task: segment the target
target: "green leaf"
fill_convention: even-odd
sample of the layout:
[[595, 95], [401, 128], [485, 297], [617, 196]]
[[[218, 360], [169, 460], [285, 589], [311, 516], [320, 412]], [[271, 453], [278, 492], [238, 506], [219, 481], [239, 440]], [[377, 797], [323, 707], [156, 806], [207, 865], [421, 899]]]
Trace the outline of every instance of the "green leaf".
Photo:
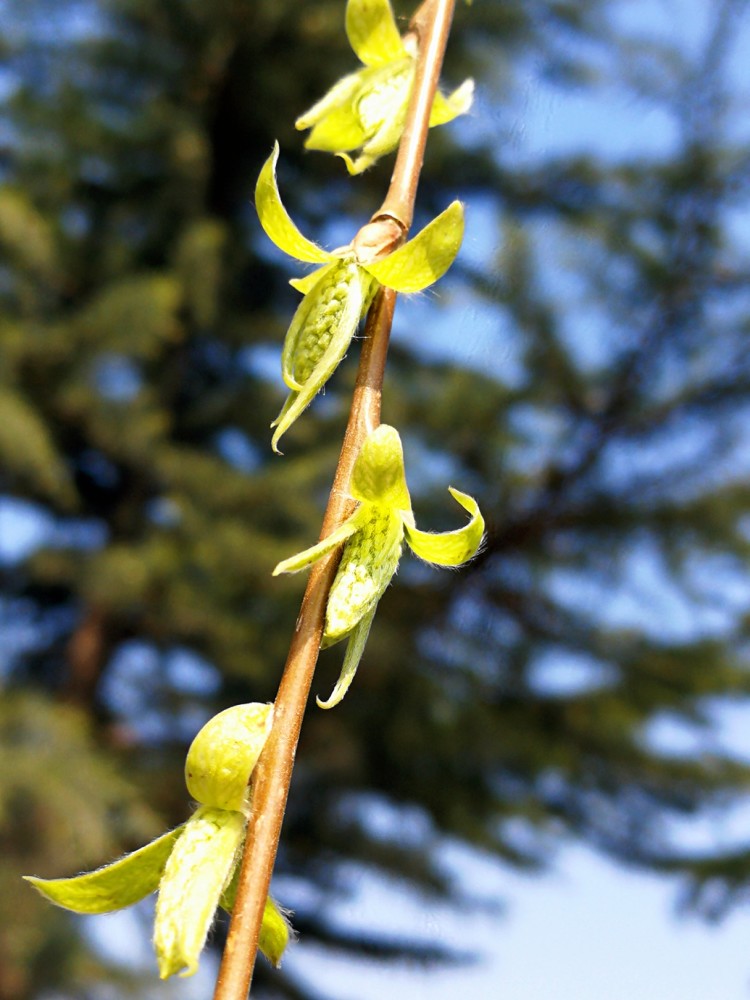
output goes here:
[[158, 888], [162, 873], [175, 844], [185, 828], [184, 824], [140, 849], [98, 870], [70, 878], [49, 880], [28, 876], [24, 876], [43, 896], [57, 905], [74, 912], [88, 914], [100, 914], [122, 909], [139, 901]]
[[224, 889], [230, 880], [244, 838], [246, 821], [241, 813], [202, 805], [190, 818], [168, 859], [161, 882], [157, 899], [153, 940], [161, 978], [165, 979], [177, 972], [190, 976], [197, 970], [199, 958]]
[[354, 499], [380, 504], [399, 510], [407, 511], [411, 510], [411, 502], [405, 476], [403, 450], [400, 436], [395, 428], [382, 424], [367, 436], [355, 461], [351, 477], [349, 490]]
[[351, 46], [361, 62], [368, 66], [380, 66], [404, 57], [407, 53], [396, 24], [389, 0], [348, 0], [345, 20], [346, 32]]
[[38, 411], [28, 403], [24, 397], [10, 388], [0, 385], [0, 467], [12, 483], [16, 478], [26, 486], [50, 499], [56, 500], [68, 508], [75, 504], [75, 495], [69, 473], [56, 448], [49, 431], [49, 425], [42, 420]]
[[289, 284], [304, 295], [307, 295], [317, 283], [332, 267], [336, 266], [337, 260], [317, 268], [308, 274], [300, 278], [294, 278], [289, 280]]
[[322, 709], [329, 709], [335, 706], [343, 699], [351, 684], [361, 660], [372, 623], [377, 609], [377, 604], [369, 613], [363, 617], [350, 635], [340, 675], [329, 698], [324, 701], [316, 696], [316, 704]]
[[449, 491], [456, 501], [471, 514], [471, 520], [463, 527], [453, 531], [441, 533], [432, 533], [420, 531], [410, 523], [411, 518], [405, 520], [405, 532], [407, 542], [416, 555], [428, 562], [444, 566], [458, 566], [475, 555], [481, 543], [484, 532], [484, 520], [474, 498], [449, 486]]
[[408, 293], [418, 292], [438, 280], [448, 269], [457, 255], [463, 238], [464, 226], [463, 205], [455, 200], [450, 206], [430, 223], [414, 238], [381, 261], [366, 265], [366, 270], [382, 284], [399, 292]]
[[313, 127], [304, 144], [306, 149], [331, 152], [358, 148], [366, 141], [367, 135], [356, 112], [356, 95], [361, 82], [359, 73], [354, 75], [357, 85], [352, 96], [348, 97], [337, 106], [333, 106]]
[[447, 97], [443, 96], [438, 90], [435, 96], [429, 122], [430, 127], [438, 126], [449, 122], [460, 115], [468, 112], [472, 105], [474, 93], [474, 83], [473, 79], [468, 79]]
[[58, 252], [53, 231], [48, 221], [36, 208], [26, 193], [10, 186], [3, 185], [0, 189], [0, 246], [4, 258], [18, 262], [34, 276], [52, 283], [56, 283], [58, 272]]
[[[362, 71], [358, 71], [342, 78], [314, 105], [295, 121], [295, 129], [304, 130], [315, 125], [339, 107], [351, 109], [354, 96], [360, 87]], [[309, 146], [311, 136], [305, 143], [306, 148], [318, 148]]]
[[[281, 965], [281, 959], [290, 939], [293, 935], [291, 925], [284, 912], [272, 898], [268, 895], [265, 904], [259, 938], [259, 949], [270, 962], [277, 968]], [[226, 912], [231, 914], [235, 905], [240, 871], [239, 860], [235, 867], [231, 880], [224, 890], [221, 896], [220, 905]]]
[[302, 235], [287, 213], [281, 201], [276, 178], [276, 165], [279, 153], [279, 145], [277, 141], [272, 152], [262, 169], [256, 185], [255, 196], [256, 209], [262, 226], [269, 238], [281, 249], [294, 258], [312, 263], [325, 263], [331, 259], [331, 255]]
[[276, 576], [285, 573], [295, 573], [307, 568], [347, 540], [358, 529], [361, 516], [358, 509], [340, 526], [329, 535], [315, 545], [280, 562], [275, 568], [272, 575]]

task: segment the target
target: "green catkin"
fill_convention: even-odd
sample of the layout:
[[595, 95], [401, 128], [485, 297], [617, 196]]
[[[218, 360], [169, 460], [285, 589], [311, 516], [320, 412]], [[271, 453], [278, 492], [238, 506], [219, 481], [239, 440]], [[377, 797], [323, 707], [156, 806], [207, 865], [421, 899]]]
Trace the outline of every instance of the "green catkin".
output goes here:
[[326, 612], [325, 640], [328, 645], [348, 634], [377, 603], [396, 571], [401, 553], [403, 537], [403, 524], [401, 518], [389, 507], [371, 504], [367, 519], [345, 544], [337, 574], [331, 589]]
[[471, 558], [480, 546], [485, 523], [474, 498], [450, 487], [451, 496], [471, 515], [470, 521], [457, 530], [439, 533], [422, 532], [416, 527], [405, 476], [403, 451], [398, 431], [389, 425], [380, 425], [368, 434], [353, 465], [349, 487], [350, 496], [360, 504], [343, 523], [318, 543], [279, 563], [273, 574], [301, 571], [343, 544], [339, 566], [327, 602], [323, 646], [330, 646], [343, 639], [349, 639], [339, 678], [330, 697], [326, 700], [316, 699], [320, 708], [329, 709], [340, 703], [351, 685], [361, 659], [378, 603], [397, 569], [405, 541], [419, 557], [439, 565], [457, 566]]
[[292, 373], [295, 379], [300, 385], [304, 385], [310, 377], [330, 344], [339, 318], [343, 310], [353, 282], [359, 281], [358, 266], [352, 260], [343, 260], [338, 263], [322, 278], [318, 287], [314, 290], [315, 298], [314, 307], [306, 318], [295, 349], [292, 366]]
[[394, 101], [407, 100], [412, 78], [414, 73], [414, 61], [408, 58], [400, 71], [394, 71], [394, 63], [388, 66], [378, 72], [372, 85], [363, 92], [356, 104], [357, 115], [365, 134], [373, 133], [391, 113]]
[[197, 970], [199, 957], [218, 907], [222, 891], [229, 882], [244, 835], [246, 819], [241, 813], [202, 805], [188, 821], [166, 864], [160, 885], [155, 914], [154, 943], [161, 978], [165, 979], [177, 972], [190, 976]]

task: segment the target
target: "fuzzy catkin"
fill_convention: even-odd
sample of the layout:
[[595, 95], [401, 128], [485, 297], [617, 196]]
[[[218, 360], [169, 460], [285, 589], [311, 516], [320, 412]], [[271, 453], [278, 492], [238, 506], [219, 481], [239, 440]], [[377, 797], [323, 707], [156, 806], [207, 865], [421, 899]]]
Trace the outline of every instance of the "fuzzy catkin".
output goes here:
[[199, 957], [215, 915], [222, 891], [229, 881], [244, 835], [246, 821], [241, 813], [202, 805], [189, 819], [166, 864], [157, 899], [154, 929], [154, 944], [162, 980], [184, 969], [183, 975], [191, 975], [197, 970]]
[[414, 72], [414, 62], [410, 59], [404, 61], [403, 69], [396, 72], [392, 63], [376, 76], [372, 84], [361, 95], [356, 103], [356, 111], [361, 125], [368, 138], [382, 123], [386, 117], [393, 114], [393, 107], [407, 101]]
[[345, 545], [336, 577], [332, 586], [327, 606], [325, 636], [327, 643], [334, 642], [352, 631], [366, 613], [374, 607], [387, 587], [397, 568], [401, 553], [403, 537], [402, 519], [389, 507], [372, 504], [368, 512], [369, 516]]
[[359, 281], [358, 266], [352, 260], [342, 260], [333, 267], [321, 280], [319, 284], [313, 291], [315, 298], [313, 307], [306, 318], [294, 352], [292, 373], [301, 386], [307, 382], [331, 342], [338, 322], [352, 288], [353, 282]]

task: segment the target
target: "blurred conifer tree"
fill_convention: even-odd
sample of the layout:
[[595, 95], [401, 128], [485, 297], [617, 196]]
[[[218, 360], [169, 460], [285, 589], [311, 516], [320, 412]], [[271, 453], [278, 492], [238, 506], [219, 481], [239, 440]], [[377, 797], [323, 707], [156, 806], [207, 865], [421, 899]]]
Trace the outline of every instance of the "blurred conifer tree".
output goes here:
[[[736, 218], [747, 198], [747, 165], [729, 67], [744, 4], [730, 0], [712, 5], [707, 42], [699, 53], [632, 28], [615, 2], [489, 0], [458, 10], [446, 71], [452, 84], [473, 73], [480, 87], [474, 119], [431, 134], [419, 205], [424, 222], [458, 194], [480, 220], [460, 264], [438, 290], [442, 303], [401, 303], [383, 418], [403, 430], [419, 519], [445, 528], [444, 471], [478, 497], [491, 525], [487, 546], [469, 570], [449, 579], [406, 561], [380, 609], [355, 690], [335, 713], [309, 712], [278, 867], [334, 898], [347, 861], [405, 878], [412, 887], [458, 899], [462, 893], [441, 868], [436, 847], [449, 836], [531, 869], [544, 863], [556, 839], [575, 836], [624, 861], [684, 874], [694, 902], [714, 914], [748, 889], [750, 846], [695, 857], [671, 841], [670, 819], [735, 800], [750, 772], [722, 751], [683, 755], [653, 739], [656, 722], [684, 722], [710, 747], [718, 704], [747, 699], [747, 417], [750, 383], [747, 240], [737, 235]], [[75, 923], [39, 903], [17, 881], [21, 871], [54, 876], [90, 867], [186, 815], [180, 759], [205, 715], [231, 701], [273, 698], [302, 583], [269, 578], [274, 563], [315, 539], [344, 421], [353, 358], [289, 436], [284, 460], [271, 456], [268, 425], [283, 400], [276, 358], [295, 298], [249, 207], [254, 181], [275, 137], [282, 142], [284, 199], [301, 228], [333, 246], [348, 238], [381, 201], [391, 161], [353, 182], [331, 158], [305, 153], [291, 123], [351, 63], [339, 0], [80, 0], [9, 0], [2, 13], [5, 102], [0, 117], [0, 450], [3, 694], [0, 718], [0, 999], [27, 1000], [50, 987], [86, 992], [107, 970], [83, 949]], [[670, 131], [656, 154], [634, 137], [625, 154], [519, 152], [530, 82], [640, 106]], [[345, 953], [449, 959], [451, 950], [351, 933], [300, 904], [295, 922], [305, 934]], [[425, 818], [406, 838], [375, 836], [367, 824], [373, 802]], [[264, 981], [273, 996], [325, 997], [326, 986], [279, 976]], [[322, 693], [337, 673], [335, 652], [320, 667]], [[38, 539], [24, 548], [12, 536], [23, 523]]]

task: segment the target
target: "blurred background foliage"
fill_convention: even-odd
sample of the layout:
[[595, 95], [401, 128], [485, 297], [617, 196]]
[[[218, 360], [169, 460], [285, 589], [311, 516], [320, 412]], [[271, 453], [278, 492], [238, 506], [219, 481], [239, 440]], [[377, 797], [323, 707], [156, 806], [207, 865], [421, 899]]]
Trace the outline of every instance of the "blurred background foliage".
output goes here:
[[[737, 92], [735, 42], [748, 6], [736, 0], [706, 4], [700, 41], [691, 47], [654, 32], [615, 0], [479, 0], [458, 9], [444, 76], [451, 85], [475, 75], [479, 96], [472, 118], [432, 133], [418, 206], [418, 226], [458, 196], [467, 202], [468, 236], [460, 261], [434, 294], [399, 304], [383, 418], [402, 429], [418, 518], [424, 527], [449, 527], [448, 481], [476, 495], [489, 521], [488, 544], [467, 571], [442, 575], [408, 560], [383, 600], [358, 679], [344, 705], [330, 715], [311, 708], [304, 730], [278, 864], [303, 934], [338, 953], [451, 961], [451, 947], [343, 930], [308, 900], [336, 900], [351, 862], [396, 877], [422, 895], [462, 901], [462, 886], [440, 866], [439, 847], [449, 837], [527, 869], [542, 868], [559, 840], [576, 837], [627, 863], [683, 874], [688, 898], [712, 917], [748, 894], [750, 845], [689, 851], [672, 836], [674, 819], [736, 803], [746, 794], [750, 768], [721, 747], [721, 704], [745, 704], [750, 686], [747, 657], [750, 358], [747, 93]], [[286, 283], [292, 271], [260, 233], [250, 201], [259, 166], [280, 139], [282, 196], [301, 229], [331, 247], [345, 243], [383, 199], [391, 160], [351, 183], [338, 161], [304, 151], [292, 121], [355, 63], [342, 31], [343, 0], [5, 0], [0, 18], [0, 636], [0, 999], [25, 1000], [45, 994], [92, 996], [106, 977], [124, 995], [144, 989], [142, 979], [106, 969], [76, 922], [46, 906], [18, 884], [20, 872], [61, 876], [101, 863], [187, 815], [181, 770], [185, 747], [207, 715], [234, 701], [273, 699], [303, 583], [269, 577], [275, 562], [315, 540], [352, 387], [356, 350], [288, 438], [283, 460], [270, 452], [268, 425], [282, 404], [278, 351], [297, 297]], [[549, 146], [525, 142], [525, 120], [538, 114], [537, 94], [580, 94], [602, 142], [566, 149], [564, 121], [548, 121]], [[262, 996], [325, 998], [326, 983], [259, 970]], [[374, 831], [367, 818], [377, 806], [421, 820], [405, 836]], [[337, 673], [338, 651], [324, 653], [314, 689], [326, 695]], [[693, 737], [694, 753], [658, 737], [667, 724]], [[616, 114], [632, 109], [642, 126], [622, 142]]]

